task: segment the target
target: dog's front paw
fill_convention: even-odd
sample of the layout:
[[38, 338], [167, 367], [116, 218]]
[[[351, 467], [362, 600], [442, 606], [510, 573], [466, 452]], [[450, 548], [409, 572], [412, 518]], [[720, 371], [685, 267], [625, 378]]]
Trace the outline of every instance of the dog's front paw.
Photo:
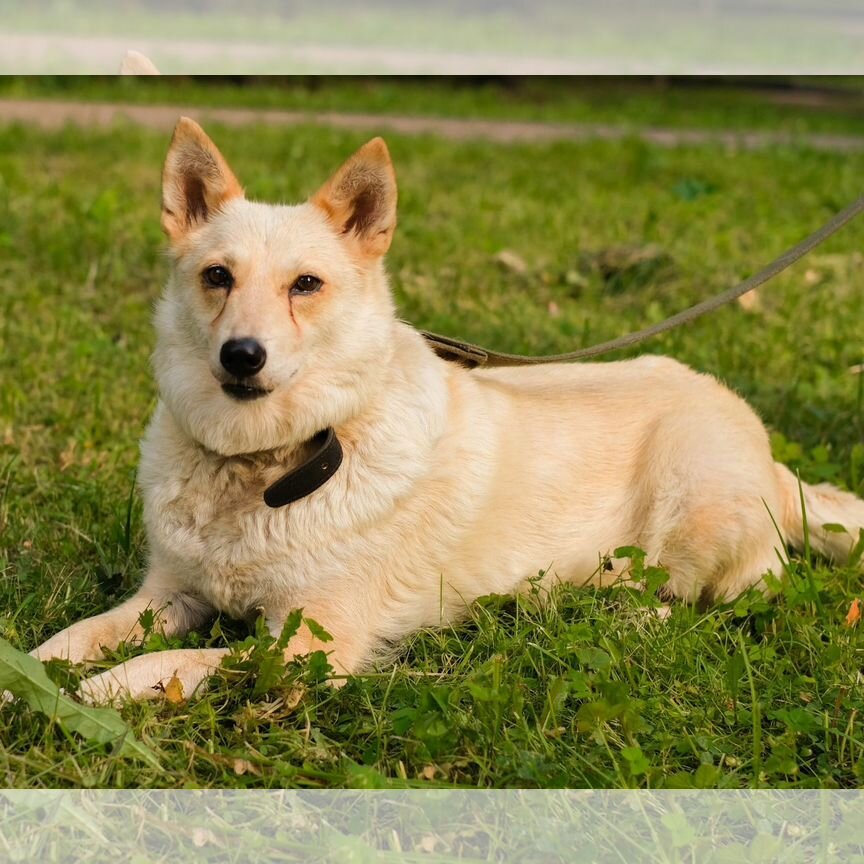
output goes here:
[[90, 704], [117, 704], [126, 701], [140, 701], [157, 698], [166, 698], [173, 702], [178, 702], [201, 693], [207, 678], [215, 672], [226, 652], [222, 649], [181, 649], [148, 654], [136, 657], [102, 673], [85, 679], [80, 683], [78, 692], [82, 700]]
[[125, 669], [131, 661], [114, 668], [82, 680], [79, 684], [78, 694], [82, 701], [91, 705], [117, 705], [125, 701], [140, 700], [148, 698], [155, 698], [159, 693], [155, 690], [148, 690], [146, 685], [136, 687], [130, 677], [129, 670]]
[[62, 659], [74, 663], [100, 659], [104, 655], [101, 647], [103, 634], [100, 629], [89, 626], [89, 622], [80, 622], [54, 635], [29, 653], [40, 660]]

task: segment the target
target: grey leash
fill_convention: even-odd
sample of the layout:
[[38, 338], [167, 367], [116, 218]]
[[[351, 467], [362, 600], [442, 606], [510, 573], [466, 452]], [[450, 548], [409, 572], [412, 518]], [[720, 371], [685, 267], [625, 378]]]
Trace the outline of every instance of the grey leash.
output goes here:
[[737, 285], [647, 328], [599, 344], [563, 354], [539, 356], [531, 356], [502, 353], [453, 338], [423, 331], [423, 335], [438, 355], [445, 359], [460, 363], [471, 368], [479, 366], [514, 366], [575, 361], [626, 348], [696, 319], [730, 302], [764, 284], [799, 260], [843, 227], [864, 210], [864, 195], [835, 215], [829, 222], [782, 254], [759, 272]]

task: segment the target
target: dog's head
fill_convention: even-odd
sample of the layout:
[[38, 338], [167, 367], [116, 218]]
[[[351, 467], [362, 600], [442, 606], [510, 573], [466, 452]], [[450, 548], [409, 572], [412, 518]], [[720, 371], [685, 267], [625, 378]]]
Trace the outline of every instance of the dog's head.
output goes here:
[[210, 449], [228, 455], [254, 452], [295, 444], [323, 428], [343, 422], [361, 410], [380, 379], [387, 360], [394, 317], [382, 261], [396, 225], [396, 183], [385, 142], [375, 138], [360, 149], [305, 203], [293, 207], [247, 202], [240, 185], [217, 148], [196, 123], [184, 118], [176, 126], [163, 171], [162, 226], [170, 243], [171, 273], [164, 297], [157, 308], [157, 343], [154, 366], [162, 399], [184, 431]]

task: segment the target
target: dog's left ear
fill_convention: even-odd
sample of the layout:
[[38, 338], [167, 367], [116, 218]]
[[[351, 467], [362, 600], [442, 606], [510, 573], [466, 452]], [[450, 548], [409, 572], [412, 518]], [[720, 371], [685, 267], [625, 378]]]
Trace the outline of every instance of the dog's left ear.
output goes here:
[[121, 63], [119, 73], [122, 76], [151, 76], [160, 75], [159, 70], [147, 56], [135, 50], [128, 50]]
[[182, 117], [176, 126], [166, 158], [162, 178], [162, 228], [173, 243], [178, 243], [188, 232], [204, 223], [229, 200], [243, 196], [243, 190], [222, 155], [200, 126], [189, 118]]
[[323, 210], [339, 232], [355, 240], [362, 254], [371, 258], [378, 258], [385, 254], [390, 245], [396, 225], [397, 186], [390, 156], [385, 142], [380, 137], [371, 140], [350, 157], [310, 200], [315, 205]]

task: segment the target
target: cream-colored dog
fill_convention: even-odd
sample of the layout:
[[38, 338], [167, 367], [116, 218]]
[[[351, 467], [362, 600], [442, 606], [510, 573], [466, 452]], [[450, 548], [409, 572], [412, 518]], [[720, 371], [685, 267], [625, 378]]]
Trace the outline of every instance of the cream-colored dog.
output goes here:
[[[139, 592], [115, 609], [68, 627], [35, 650], [37, 657], [89, 661], [124, 640], [141, 638], [141, 612], [153, 610], [165, 634], [183, 634], [219, 610], [233, 616], [264, 615], [271, 632], [279, 633], [289, 613], [300, 607], [334, 637], [321, 645], [305, 627], [289, 644], [286, 657], [323, 647], [337, 673], [361, 671], [379, 648], [417, 630], [457, 619], [477, 596], [516, 591], [543, 570], [543, 583], [606, 584], [627, 575], [628, 561], [611, 558], [616, 546], [637, 545], [669, 571], [668, 595], [689, 601], [733, 597], [779, 566], [777, 524], [785, 542], [801, 546], [804, 532], [798, 480], [772, 459], [765, 428], [748, 405], [714, 379], [655, 355], [623, 362], [470, 370], [438, 358], [418, 332], [396, 318], [383, 263], [396, 226], [396, 183], [386, 145], [378, 138], [362, 147], [308, 202], [294, 207], [249, 202], [221, 154], [196, 123], [184, 118], [176, 128], [164, 168], [162, 224], [172, 249], [172, 273], [156, 314], [158, 339], [153, 361], [161, 399], [143, 441], [140, 476], [151, 560]], [[91, 700], [149, 697], [175, 674], [188, 695], [219, 666], [226, 649], [164, 651], [140, 656], [84, 681], [81, 693]], [[843, 557], [864, 524], [864, 501], [830, 486], [802, 486], [813, 546], [829, 556]], [[308, 457], [313, 437], [332, 426], [341, 444], [345, 461], [326, 483], [288, 506], [268, 507], [262, 492]], [[849, 533], [823, 530], [825, 523], [842, 523]]]

